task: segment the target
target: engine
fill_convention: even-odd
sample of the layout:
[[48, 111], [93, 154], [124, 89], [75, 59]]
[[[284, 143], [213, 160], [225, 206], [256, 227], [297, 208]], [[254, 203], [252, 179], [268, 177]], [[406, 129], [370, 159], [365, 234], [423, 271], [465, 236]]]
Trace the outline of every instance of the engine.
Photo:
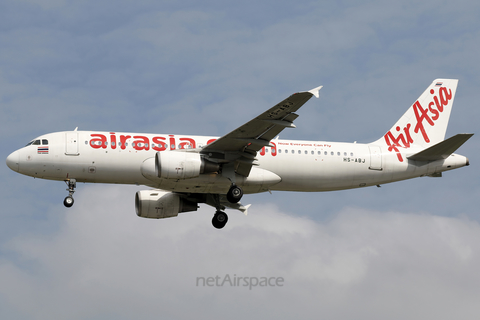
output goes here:
[[158, 219], [172, 217], [176, 216], [182, 212], [197, 211], [197, 203], [186, 200], [177, 194], [161, 190], [143, 190], [136, 193], [135, 202], [136, 214], [140, 217]]
[[160, 178], [171, 179], [189, 179], [198, 177], [201, 174], [215, 172], [219, 170], [219, 165], [204, 159], [199, 153], [193, 152], [168, 152], [157, 152], [155, 162], [156, 175]]

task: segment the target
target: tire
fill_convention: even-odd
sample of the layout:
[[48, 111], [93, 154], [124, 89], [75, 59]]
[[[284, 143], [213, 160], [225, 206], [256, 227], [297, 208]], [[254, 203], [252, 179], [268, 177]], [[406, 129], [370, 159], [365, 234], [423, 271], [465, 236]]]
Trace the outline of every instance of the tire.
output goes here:
[[214, 216], [212, 220], [212, 224], [214, 227], [218, 229], [222, 229], [226, 224], [228, 222], [228, 218], [227, 214], [221, 211], [217, 211]]
[[68, 208], [73, 206], [74, 202], [74, 201], [73, 197], [69, 196], [68, 196], [64, 199], [64, 203], [63, 201], [64, 206]]
[[227, 194], [227, 200], [231, 203], [238, 203], [241, 199], [243, 195], [243, 189], [235, 185], [232, 185]]

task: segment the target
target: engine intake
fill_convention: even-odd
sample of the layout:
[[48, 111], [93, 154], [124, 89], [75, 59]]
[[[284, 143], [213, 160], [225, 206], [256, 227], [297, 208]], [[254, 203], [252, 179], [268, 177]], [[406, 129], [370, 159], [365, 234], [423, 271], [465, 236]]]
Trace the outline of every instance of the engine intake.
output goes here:
[[177, 194], [161, 190], [144, 190], [136, 192], [135, 203], [135, 207], [137, 216], [145, 218], [159, 219], [178, 216], [178, 213], [193, 211], [197, 211], [197, 203], [186, 200]]

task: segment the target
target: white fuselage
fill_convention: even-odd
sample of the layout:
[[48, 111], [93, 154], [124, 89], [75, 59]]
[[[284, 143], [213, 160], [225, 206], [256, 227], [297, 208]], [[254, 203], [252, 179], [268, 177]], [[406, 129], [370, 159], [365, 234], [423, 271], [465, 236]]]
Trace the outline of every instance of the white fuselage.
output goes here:
[[[206, 193], [226, 193], [231, 185], [230, 181], [219, 173], [203, 174], [193, 179], [161, 179], [156, 176], [154, 159], [157, 152], [168, 152], [181, 149], [198, 149], [214, 141], [216, 137], [124, 133], [81, 131], [70, 131], [47, 134], [38, 138], [41, 144], [32, 144], [18, 150], [10, 155], [7, 162], [13, 170], [32, 177], [55, 180], [75, 179], [79, 182], [147, 185], [155, 188], [177, 192]], [[407, 156], [418, 151], [412, 148], [405, 149], [404, 161], [399, 161], [398, 155], [381, 146], [370, 144], [285, 140], [276, 139], [271, 141], [272, 147], [263, 148], [257, 155], [257, 161], [248, 178], [237, 176], [236, 183], [242, 187], [245, 193], [254, 193], [272, 190], [295, 191], [325, 191], [347, 189], [381, 184], [423, 176], [435, 174], [467, 165], [469, 160], [464, 156], [453, 154], [445, 159], [427, 163], [407, 160]]]

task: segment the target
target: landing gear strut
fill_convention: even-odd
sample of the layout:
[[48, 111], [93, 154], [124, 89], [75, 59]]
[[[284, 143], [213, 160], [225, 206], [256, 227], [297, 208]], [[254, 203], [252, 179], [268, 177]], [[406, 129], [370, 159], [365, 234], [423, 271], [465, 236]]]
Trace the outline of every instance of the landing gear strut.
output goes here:
[[68, 187], [67, 191], [69, 191], [69, 195], [64, 199], [64, 206], [68, 208], [74, 205], [73, 193], [75, 192], [76, 184], [76, 179], [69, 179], [64, 181], [66, 183]]

